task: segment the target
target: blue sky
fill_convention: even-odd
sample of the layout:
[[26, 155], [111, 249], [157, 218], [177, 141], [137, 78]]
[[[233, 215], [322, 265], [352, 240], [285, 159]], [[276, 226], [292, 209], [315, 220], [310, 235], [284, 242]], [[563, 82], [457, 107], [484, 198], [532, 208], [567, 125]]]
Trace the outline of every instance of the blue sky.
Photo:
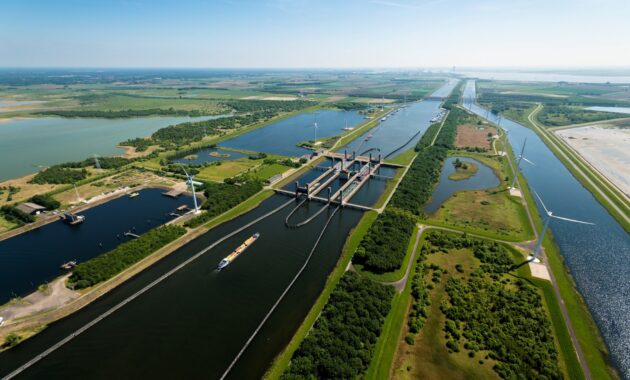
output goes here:
[[630, 0], [262, 0], [258, 1], [232, 0], [201, 1], [129, 0], [90, 1], [84, 0], [3, 0], [0, 9], [0, 66], [19, 67], [292, 67], [423, 67], [480, 66], [543, 67], [630, 66]]

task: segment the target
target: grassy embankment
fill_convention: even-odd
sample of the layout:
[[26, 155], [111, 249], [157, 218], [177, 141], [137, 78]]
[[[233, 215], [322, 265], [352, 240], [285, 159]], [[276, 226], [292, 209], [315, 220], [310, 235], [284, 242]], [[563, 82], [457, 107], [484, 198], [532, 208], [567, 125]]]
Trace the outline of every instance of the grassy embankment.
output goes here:
[[[552, 233], [548, 231], [543, 242], [545, 254], [554, 276], [570, 320], [587, 362], [588, 367], [594, 379], [619, 379], [618, 375], [608, 361], [608, 350], [601, 336], [598, 328], [584, 300], [578, 290], [565, 264], [559, 248], [556, 244]], [[550, 283], [548, 287], [543, 288], [545, 299], [552, 313], [552, 320], [558, 339], [562, 344], [562, 352], [568, 368], [574, 368], [570, 371], [577, 372], [575, 368], [579, 368], [579, 373], [583, 375], [565, 323], [560, 311], [557, 298]], [[528, 187], [525, 179], [519, 172], [519, 180], [531, 214], [538, 230], [542, 227], [542, 220], [539, 215], [534, 198]]]
[[[562, 299], [583, 352], [586, 358], [587, 364], [593, 378], [602, 379], [615, 379], [619, 377], [607, 359], [608, 350], [596, 324], [584, 300], [578, 290], [565, 264], [559, 249], [553, 238], [553, 234], [549, 231], [545, 238], [543, 244], [548, 262], [555, 277]], [[563, 347], [572, 347], [566, 326], [560, 315], [558, 301], [552, 289], [543, 289], [545, 293], [545, 298], [550, 308], [554, 312], [552, 319], [559, 340], [564, 340]], [[531, 215], [538, 231], [542, 226], [542, 221], [538, 213], [535, 201], [525, 178], [519, 172], [519, 181]], [[579, 367], [576, 354], [573, 350], [562, 349], [562, 351], [569, 368]], [[526, 125], [529, 123], [522, 121], [527, 117], [522, 114], [520, 118], [514, 119]], [[556, 302], [550, 302], [551, 298]], [[558, 153], [554, 152], [558, 158]], [[567, 335], [563, 339], [562, 335]]]

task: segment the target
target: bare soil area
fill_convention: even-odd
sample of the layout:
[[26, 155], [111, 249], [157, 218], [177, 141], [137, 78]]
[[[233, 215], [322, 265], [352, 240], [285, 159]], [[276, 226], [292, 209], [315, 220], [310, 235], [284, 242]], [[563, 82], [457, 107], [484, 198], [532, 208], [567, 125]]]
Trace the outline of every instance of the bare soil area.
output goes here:
[[630, 197], [630, 128], [626, 128], [604, 127], [600, 125], [590, 125], [590, 126], [554, 131], [560, 137], [571, 147], [576, 151], [598, 171], [612, 182], [622, 191]]
[[476, 125], [467, 124], [458, 126], [456, 135], [455, 146], [459, 148], [476, 148], [491, 149], [492, 141], [488, 136], [488, 134], [496, 135], [497, 131], [496, 128], [483, 125]]

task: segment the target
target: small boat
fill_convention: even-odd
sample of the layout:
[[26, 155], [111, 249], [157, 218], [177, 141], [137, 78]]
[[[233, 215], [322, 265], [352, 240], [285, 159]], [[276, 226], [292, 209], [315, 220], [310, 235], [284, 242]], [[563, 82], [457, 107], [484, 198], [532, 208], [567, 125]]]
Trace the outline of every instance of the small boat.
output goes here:
[[188, 206], [186, 205], [182, 205], [176, 208], [177, 211], [182, 211], [188, 209]]
[[67, 270], [71, 269], [77, 265], [77, 261], [76, 260], [72, 260], [72, 261], [67, 262], [63, 264], [62, 264], [60, 268], [63, 269]]
[[64, 213], [61, 217], [62, 220], [66, 223], [71, 225], [75, 225], [81, 223], [85, 221], [85, 216], [83, 215], [78, 215], [70, 213]]
[[260, 235], [259, 233], [255, 233], [229, 255], [224, 258], [218, 265], [218, 269], [220, 270], [226, 267], [258, 239]]
[[134, 198], [140, 195], [138, 192], [134, 192], [130, 194], [129, 195], [130, 198]]

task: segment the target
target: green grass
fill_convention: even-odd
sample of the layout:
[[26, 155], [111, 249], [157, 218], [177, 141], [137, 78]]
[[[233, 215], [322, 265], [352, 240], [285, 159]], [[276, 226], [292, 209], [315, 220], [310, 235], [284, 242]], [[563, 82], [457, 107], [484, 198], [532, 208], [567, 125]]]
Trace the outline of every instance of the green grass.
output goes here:
[[301, 342], [308, 333], [326, 304], [331, 293], [334, 288], [339, 281], [358, 246], [361, 240], [375, 220], [378, 214], [373, 211], [368, 211], [362, 217], [357, 226], [353, 229], [345, 243], [341, 256], [335, 268], [329, 277], [325, 286], [322, 292], [289, 343], [285, 348], [274, 360], [264, 377], [266, 379], [278, 379], [289, 365], [293, 354]]
[[478, 170], [478, 166], [477, 165], [473, 163], [467, 162], [466, 164], [466, 168], [461, 167], [457, 168], [453, 174], [449, 175], [448, 179], [456, 181], [461, 180], [467, 179], [475, 175]]
[[374, 281], [381, 282], [394, 282], [402, 279], [406, 271], [410, 264], [410, 258], [413, 252], [414, 246], [418, 238], [417, 229], [414, 229], [414, 232], [410, 238], [406, 252], [403, 262], [401, 266], [398, 270], [390, 272], [386, 272], [381, 274], [377, 274], [363, 269], [363, 266], [359, 264], [353, 264], [353, 266], [358, 273], [367, 278]]
[[249, 198], [235, 207], [224, 213], [218, 216], [204, 224], [204, 227], [210, 229], [220, 224], [230, 220], [247, 212], [255, 208], [262, 202], [273, 195], [275, 193], [271, 190], [263, 190]]
[[389, 196], [393, 192], [398, 181], [403, 174], [405, 169], [397, 169], [392, 179], [388, 180], [385, 188], [383, 192], [379, 197], [379, 198], [372, 207], [377, 209], [384, 206]]
[[289, 167], [279, 164], [272, 164], [270, 165], [264, 164], [253, 172], [259, 178], [264, 180], [269, 178], [275, 175], [280, 174], [290, 169]]
[[390, 163], [402, 165], [406, 166], [411, 164], [417, 153], [414, 148], [410, 148], [399, 155], [395, 158], [390, 160], [386, 160], [387, 163]]
[[[560, 252], [553, 239], [553, 235], [550, 230], [544, 239], [543, 246], [552, 271], [559, 289], [563, 301], [569, 315], [570, 320], [585, 357], [593, 379], [615, 379], [619, 378], [612, 366], [608, 365], [607, 356], [608, 350], [590, 313], [571, 276], [568, 272]], [[519, 173], [519, 180], [522, 186], [522, 190], [538, 231], [542, 226], [542, 221], [539, 215], [532, 195], [523, 176]], [[572, 360], [570, 354], [564, 354], [568, 371], [574, 371], [570, 367]], [[554, 294], [555, 304], [551, 310], [559, 310], [558, 301]], [[571, 342], [569, 351], [573, 352], [573, 346]], [[558, 339], [561, 339], [561, 332]], [[564, 325], [564, 318], [562, 324]]]
[[1, 216], [0, 217], [0, 232], [5, 232], [3, 231], [9, 230], [15, 227], [17, 225], [5, 219]]

